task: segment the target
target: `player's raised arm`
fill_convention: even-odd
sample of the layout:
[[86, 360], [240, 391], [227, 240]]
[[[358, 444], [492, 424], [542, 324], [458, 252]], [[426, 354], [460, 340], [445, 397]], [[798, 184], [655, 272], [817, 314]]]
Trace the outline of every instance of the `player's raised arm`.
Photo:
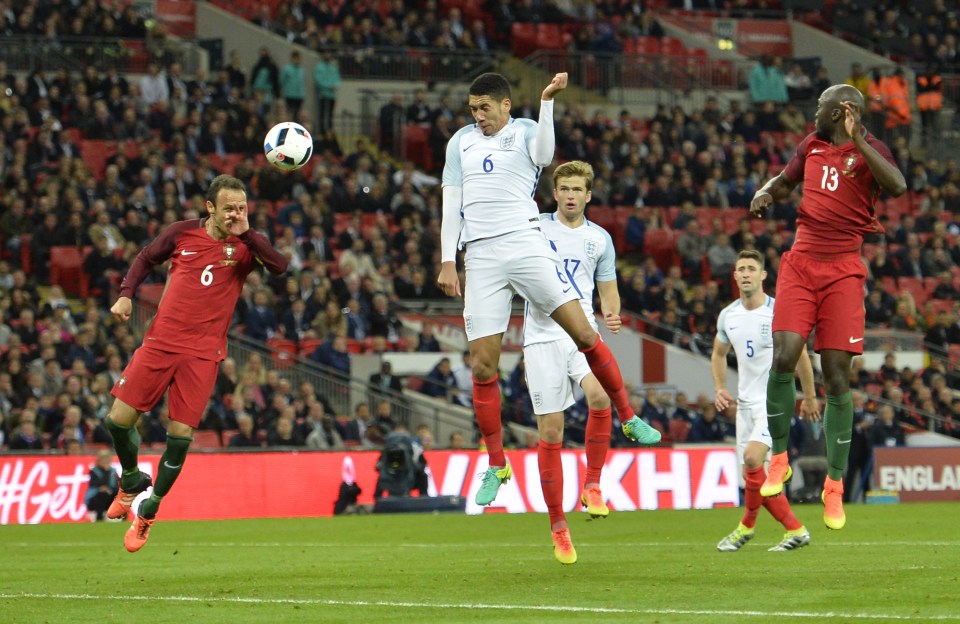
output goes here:
[[289, 259], [281, 252], [272, 246], [269, 240], [263, 235], [251, 229], [249, 229], [237, 236], [248, 248], [255, 258], [268, 269], [271, 273], [279, 275], [286, 272], [289, 264]]
[[862, 131], [860, 119], [861, 112], [859, 106], [852, 102], [844, 101], [840, 103], [844, 110], [844, 128], [854, 144], [863, 156], [875, 179], [877, 184], [884, 192], [895, 197], [901, 196], [907, 189], [904, 175], [894, 163], [878, 151], [866, 139]]
[[554, 159], [555, 149], [554, 110], [553, 99], [555, 95], [566, 88], [568, 81], [568, 75], [565, 71], [555, 75], [552, 81], [542, 92], [540, 109], [536, 135], [530, 146], [530, 154], [535, 165], [542, 167], [550, 165]]

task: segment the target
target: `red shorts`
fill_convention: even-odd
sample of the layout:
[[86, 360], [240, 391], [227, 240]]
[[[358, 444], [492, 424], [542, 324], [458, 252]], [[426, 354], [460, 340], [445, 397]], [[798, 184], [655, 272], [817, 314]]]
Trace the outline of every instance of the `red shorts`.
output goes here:
[[838, 350], [862, 354], [865, 322], [864, 304], [866, 268], [858, 253], [833, 256], [808, 254], [790, 251], [783, 255], [777, 282], [773, 331], [791, 331], [806, 338], [815, 327], [814, 349], [817, 353], [824, 349]]
[[217, 361], [200, 359], [193, 355], [174, 353], [144, 347], [140, 347], [135, 352], [119, 380], [112, 389], [113, 396], [141, 412], [149, 411], [169, 388], [168, 403], [170, 419], [194, 428], [198, 427], [216, 381], [219, 365]]

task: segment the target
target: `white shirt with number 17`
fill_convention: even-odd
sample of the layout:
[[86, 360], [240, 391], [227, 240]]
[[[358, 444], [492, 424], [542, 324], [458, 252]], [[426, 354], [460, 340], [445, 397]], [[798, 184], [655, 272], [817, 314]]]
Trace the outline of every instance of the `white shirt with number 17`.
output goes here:
[[743, 404], [765, 403], [768, 376], [772, 365], [773, 355], [772, 323], [775, 303], [774, 297], [767, 296], [764, 304], [753, 310], [747, 310], [739, 298], [720, 312], [717, 322], [717, 338], [722, 342], [731, 345], [737, 358], [739, 383], [737, 401]]
[[441, 184], [463, 188], [461, 213], [463, 220], [460, 242], [464, 243], [533, 227], [539, 212], [534, 196], [541, 170], [532, 160], [529, 144], [536, 138], [538, 124], [530, 119], [512, 119], [495, 135], [488, 137], [474, 124], [461, 128], [448, 142]]
[[[596, 331], [597, 327], [593, 304], [595, 283], [616, 280], [615, 251], [611, 237], [606, 230], [586, 220], [578, 228], [571, 228], [557, 221], [555, 213], [540, 215], [540, 229], [561, 258], [561, 264], [557, 271], [557, 278], [563, 285], [565, 291], [574, 290], [587, 318]], [[525, 307], [525, 318], [523, 336], [523, 345], [549, 342], [569, 337], [565, 331], [551, 318], [527, 303]]]

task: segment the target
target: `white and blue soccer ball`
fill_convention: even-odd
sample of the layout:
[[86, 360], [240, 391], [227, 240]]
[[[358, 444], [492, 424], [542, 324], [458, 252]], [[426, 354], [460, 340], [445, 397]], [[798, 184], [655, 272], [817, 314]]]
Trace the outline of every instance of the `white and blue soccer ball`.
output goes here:
[[305, 165], [312, 156], [313, 148], [313, 140], [309, 132], [302, 126], [294, 122], [281, 122], [269, 130], [264, 140], [264, 151], [267, 161], [275, 167], [283, 171], [294, 171]]

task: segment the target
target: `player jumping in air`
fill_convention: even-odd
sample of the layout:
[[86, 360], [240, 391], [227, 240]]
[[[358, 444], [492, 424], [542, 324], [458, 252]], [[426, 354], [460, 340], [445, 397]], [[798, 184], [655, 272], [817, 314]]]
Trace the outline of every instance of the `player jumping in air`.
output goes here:
[[489, 464], [476, 495], [477, 505], [491, 505], [501, 485], [513, 476], [503, 451], [500, 392], [497, 376], [503, 334], [508, 326], [512, 297], [517, 293], [560, 325], [584, 355], [591, 370], [616, 407], [626, 436], [643, 444], [656, 444], [661, 434], [632, 413], [618, 364], [610, 351], [587, 320], [574, 289], [569, 286], [561, 260], [540, 229], [539, 210], [533, 198], [541, 168], [552, 163], [555, 146], [553, 115], [554, 96], [567, 87], [568, 74], [559, 72], [541, 94], [540, 122], [510, 117], [511, 87], [503, 76], [491, 72], [477, 77], [469, 88], [468, 104], [476, 123], [460, 129], [448, 142], [443, 177], [443, 213], [441, 231], [442, 265], [437, 284], [449, 297], [462, 294], [456, 267], [457, 244], [466, 246], [465, 263], [466, 274], [464, 320], [473, 362], [473, 400], [479, 428], [488, 449]]
[[107, 512], [109, 519], [125, 518], [136, 496], [151, 485], [151, 477], [138, 469], [139, 436], [135, 424], [142, 413], [152, 408], [167, 390], [170, 419], [165, 450], [160, 460], [152, 494], [143, 502], [123, 541], [127, 550], [134, 553], [144, 545], [161, 502], [181, 472], [194, 431], [199, 424], [216, 381], [219, 364], [226, 356], [226, 334], [246, 277], [259, 263], [275, 274], [285, 273], [289, 260], [262, 235], [249, 228], [244, 182], [224, 174], [211, 181], [206, 202], [208, 217], [172, 223], [138, 255], [121, 284], [120, 295], [110, 311], [119, 322], [129, 320], [132, 310], [132, 296], [154, 266], [170, 260], [171, 266], [165, 290], [156, 315], [145, 336], [142, 346], [137, 349], [112, 391], [116, 398], [106, 420], [122, 469], [120, 491]]
[[[563, 491], [563, 474], [560, 454], [563, 440], [564, 410], [574, 404], [574, 385], [580, 385], [586, 397], [589, 411], [585, 434], [587, 466], [581, 501], [593, 518], [606, 517], [609, 513], [599, 486], [611, 434], [611, 408], [609, 399], [589, 367], [586, 359], [563, 329], [546, 314], [527, 304], [523, 332], [523, 348], [526, 376], [540, 435], [538, 455], [541, 485], [550, 520], [556, 559], [565, 564], [575, 563], [577, 558], [562, 505]], [[563, 278], [578, 297], [579, 303], [592, 327], [597, 329], [593, 303], [595, 285], [599, 294], [606, 327], [613, 333], [621, 331], [620, 298], [617, 289], [614, 246], [609, 233], [584, 219], [584, 210], [591, 197], [594, 173], [590, 164], [572, 160], [557, 167], [553, 175], [557, 212], [540, 217], [541, 230], [562, 259]]]
[[761, 489], [762, 496], [777, 496], [792, 473], [787, 458], [788, 433], [795, 402], [794, 370], [811, 330], [816, 329], [814, 349], [820, 354], [826, 397], [824, 424], [829, 468], [823, 491], [824, 521], [828, 528], [841, 529], [846, 522], [842, 503], [843, 473], [847, 465], [851, 439], [853, 412], [848, 380], [853, 356], [863, 353], [865, 311], [863, 306], [866, 268], [859, 254], [865, 234], [882, 232], [874, 206], [880, 191], [896, 197], [906, 192], [906, 182], [886, 145], [862, 127], [863, 95], [850, 85], [833, 85], [821, 94], [815, 116], [816, 131], [805, 138], [784, 170], [758, 190], [751, 203], [751, 213], [761, 217], [773, 202], [786, 198], [799, 183], [803, 182], [796, 237], [792, 249], [783, 255], [777, 286], [777, 304], [773, 320], [774, 357], [767, 388], [767, 407], [773, 454], [767, 479]]

